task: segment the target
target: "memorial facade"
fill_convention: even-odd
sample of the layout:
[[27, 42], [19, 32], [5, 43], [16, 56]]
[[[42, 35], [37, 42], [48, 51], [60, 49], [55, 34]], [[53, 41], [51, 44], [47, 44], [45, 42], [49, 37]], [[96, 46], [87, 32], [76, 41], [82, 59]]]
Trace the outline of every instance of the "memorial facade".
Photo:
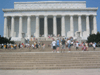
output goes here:
[[22, 33], [26, 34], [24, 36], [25, 39], [29, 39], [34, 36], [34, 37], [38, 38], [43, 35], [45, 36], [42, 36], [46, 38], [49, 36], [47, 35], [52, 35], [57, 36], [59, 33], [61, 36], [68, 37], [73, 37], [74, 39], [78, 37], [80, 37], [84, 40], [86, 40], [89, 35], [92, 34], [96, 34], [97, 32], [97, 23], [96, 19], [97, 13], [98, 8], [87, 8], [86, 6], [86, 2], [84, 1], [41, 1], [37, 2], [14, 2], [14, 9], [2, 9], [4, 13], [4, 37], [8, 37], [6, 38], [12, 37], [12, 40], [16, 41], [20, 41], [20, 40], [22, 37]]

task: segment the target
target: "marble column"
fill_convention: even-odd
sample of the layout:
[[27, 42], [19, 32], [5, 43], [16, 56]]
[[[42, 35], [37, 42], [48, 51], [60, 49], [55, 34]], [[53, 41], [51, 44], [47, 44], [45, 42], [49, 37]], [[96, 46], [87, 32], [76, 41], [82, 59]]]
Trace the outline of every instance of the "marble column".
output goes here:
[[36, 35], [35, 35], [37, 39], [39, 36], [39, 16], [37, 14], [36, 19]]
[[11, 37], [14, 37], [14, 16], [12, 16], [11, 21]]
[[7, 17], [4, 17], [4, 37], [7, 37]]
[[53, 32], [54, 36], [57, 36], [57, 24], [56, 19], [56, 15], [54, 15], [53, 18]]
[[44, 37], [48, 37], [48, 30], [47, 19], [47, 15], [45, 15], [44, 18]]
[[87, 15], [86, 18], [86, 26], [87, 36], [89, 36], [90, 32], [89, 20], [89, 15]]
[[22, 38], [22, 16], [20, 16], [19, 19], [19, 37]]
[[61, 36], [65, 36], [65, 16], [63, 14], [61, 21]]
[[74, 31], [73, 20], [73, 15], [70, 15], [70, 33], [71, 37], [74, 37]]
[[31, 36], [31, 21], [30, 16], [28, 16], [27, 21], [27, 36], [29, 40]]
[[80, 33], [80, 37], [82, 37], [82, 26], [81, 15], [79, 15], [78, 18], [78, 30]]
[[94, 15], [93, 18], [93, 33], [96, 34], [97, 34], [97, 24], [96, 19], [96, 15]]

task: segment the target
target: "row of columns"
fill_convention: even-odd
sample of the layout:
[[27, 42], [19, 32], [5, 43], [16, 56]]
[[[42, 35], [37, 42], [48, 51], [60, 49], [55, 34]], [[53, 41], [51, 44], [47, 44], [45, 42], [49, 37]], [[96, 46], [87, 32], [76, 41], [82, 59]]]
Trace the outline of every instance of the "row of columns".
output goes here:
[[[32, 16], [28, 16], [27, 21], [27, 37], [30, 38], [31, 36], [31, 18], [30, 17]], [[64, 14], [61, 18], [61, 35], [64, 36], [65, 36], [65, 18]], [[47, 19], [47, 15], [45, 15], [44, 18], [44, 37], [47, 37], [48, 33], [48, 26]], [[53, 33], [56, 37], [57, 35], [57, 28], [56, 15], [54, 15], [53, 18]], [[70, 30], [71, 34], [70, 34], [73, 38], [74, 36], [74, 30], [73, 19], [73, 15], [71, 15], [70, 18]], [[81, 15], [79, 15], [78, 18], [78, 30], [80, 33], [81, 38], [82, 36], [82, 24]], [[86, 19], [86, 26], [87, 36], [89, 36], [90, 32], [89, 20], [89, 16], [87, 14]], [[39, 37], [39, 16], [36, 16], [36, 37]], [[94, 14], [93, 21], [93, 31], [95, 35], [97, 33], [97, 30], [96, 17]], [[19, 19], [19, 37], [22, 37], [22, 16], [20, 16]], [[4, 20], [4, 37], [7, 37], [7, 17], [5, 17]], [[15, 36], [14, 35], [14, 17], [12, 17], [11, 20], [11, 37]]]

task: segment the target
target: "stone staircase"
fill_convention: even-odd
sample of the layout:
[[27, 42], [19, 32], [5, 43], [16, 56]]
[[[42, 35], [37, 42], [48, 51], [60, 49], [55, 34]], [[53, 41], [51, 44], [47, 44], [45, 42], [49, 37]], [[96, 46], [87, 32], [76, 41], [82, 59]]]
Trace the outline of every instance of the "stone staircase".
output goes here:
[[42, 53], [28, 52], [1, 52], [0, 55], [0, 69], [3, 70], [22, 70], [20, 69], [24, 70], [39, 69], [95, 69], [100, 68], [100, 53], [99, 51], [91, 52], [81, 52], [77, 51], [79, 52], [74, 52], [58, 53], [54, 53], [50, 52], [46, 53], [47, 52]]
[[[50, 47], [45, 46], [47, 47], [44, 49], [42, 47], [37, 49], [33, 49], [32, 47], [30, 48], [20, 48], [20, 50], [17, 46], [17, 49], [13, 50], [15, 49], [0, 49], [0, 53], [3, 52], [52, 52], [54, 50]], [[93, 49], [92, 47], [89, 47], [88, 52], [92, 51], [96, 52], [100, 51], [100, 48], [99, 47], [94, 50]], [[75, 47], [71, 47], [71, 51], [76, 51], [74, 52], [82, 51], [82, 48], [80, 46], [79, 50], [75, 50], [77, 49]], [[70, 50], [67, 48], [66, 47], [65, 52], [68, 52]], [[61, 48], [60, 46], [59, 51], [61, 54]]]

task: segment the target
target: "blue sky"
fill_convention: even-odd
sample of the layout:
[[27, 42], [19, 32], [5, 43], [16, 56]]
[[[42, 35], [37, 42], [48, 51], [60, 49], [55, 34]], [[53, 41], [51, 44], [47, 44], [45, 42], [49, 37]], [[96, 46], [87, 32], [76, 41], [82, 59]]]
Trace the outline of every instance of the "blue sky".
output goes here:
[[0, 35], [3, 36], [4, 22], [4, 17], [3, 16], [4, 14], [2, 10], [4, 7], [4, 9], [7, 8], [7, 9], [14, 8], [14, 2], [28, 2], [41, 1], [86, 1], [87, 8], [88, 7], [98, 7], [97, 16], [97, 29], [100, 33], [100, 0], [0, 0]]

